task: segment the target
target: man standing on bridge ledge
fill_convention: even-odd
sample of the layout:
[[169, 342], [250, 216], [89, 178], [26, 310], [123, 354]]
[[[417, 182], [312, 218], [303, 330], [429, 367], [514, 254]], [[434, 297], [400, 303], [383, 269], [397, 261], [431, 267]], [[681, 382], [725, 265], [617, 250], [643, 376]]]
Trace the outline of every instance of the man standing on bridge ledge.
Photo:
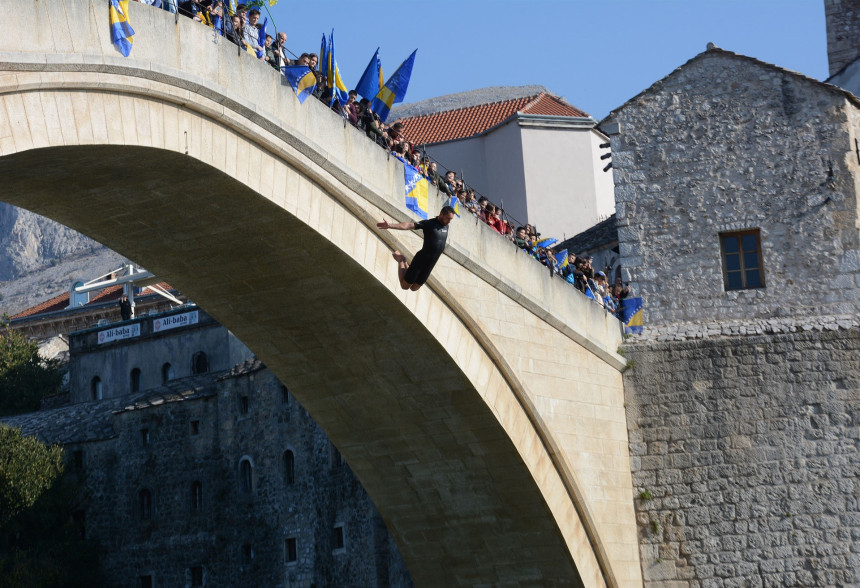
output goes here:
[[417, 222], [407, 222], [392, 224], [385, 220], [377, 224], [377, 228], [384, 229], [410, 230], [421, 229], [424, 234], [424, 243], [422, 248], [414, 258], [411, 265], [399, 251], [394, 251], [393, 256], [399, 265], [398, 274], [401, 287], [405, 290], [416, 291], [425, 283], [443, 251], [445, 247], [448, 233], [448, 226], [455, 215], [454, 209], [450, 206], [445, 206], [436, 218], [424, 220]]

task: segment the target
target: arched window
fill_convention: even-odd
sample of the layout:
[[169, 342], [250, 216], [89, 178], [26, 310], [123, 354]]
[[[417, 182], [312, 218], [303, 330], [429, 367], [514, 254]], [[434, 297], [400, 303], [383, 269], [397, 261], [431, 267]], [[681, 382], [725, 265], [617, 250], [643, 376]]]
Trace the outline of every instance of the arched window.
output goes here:
[[209, 365], [207, 357], [205, 352], [199, 351], [193, 355], [192, 360], [192, 374], [201, 374], [205, 373], [209, 371]]
[[102, 383], [100, 377], [94, 376], [91, 382], [92, 400], [101, 400], [103, 397], [103, 392]]
[[240, 474], [242, 490], [245, 493], [252, 493], [253, 489], [253, 467], [249, 459], [245, 458], [240, 463]]
[[202, 483], [199, 481], [194, 481], [191, 486], [191, 510], [194, 512], [198, 512], [202, 511], [203, 505], [203, 496]]
[[172, 365], [169, 363], [165, 363], [162, 367], [161, 371], [162, 377], [162, 384], [165, 385], [169, 382], [174, 379], [174, 371]]
[[288, 450], [284, 452], [283, 456], [285, 472], [285, 484], [290, 485], [294, 484], [295, 480], [295, 472], [294, 455], [292, 451]]
[[138, 367], [131, 370], [130, 377], [130, 384], [131, 392], [134, 393], [139, 392], [141, 388], [141, 371]]
[[147, 489], [142, 489], [139, 494], [139, 512], [141, 520], [151, 520], [152, 516], [152, 497], [151, 492]]

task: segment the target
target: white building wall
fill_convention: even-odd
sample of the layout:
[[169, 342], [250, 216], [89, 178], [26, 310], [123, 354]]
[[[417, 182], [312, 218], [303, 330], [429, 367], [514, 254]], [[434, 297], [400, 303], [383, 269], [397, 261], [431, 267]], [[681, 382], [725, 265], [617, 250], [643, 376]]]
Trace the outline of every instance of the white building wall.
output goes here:
[[598, 173], [603, 174], [599, 159], [597, 134], [590, 129], [540, 127], [530, 125], [521, 127], [524, 157], [523, 164], [526, 177], [529, 222], [535, 225], [543, 236], [554, 236], [560, 239], [577, 234], [596, 224], [600, 215], [606, 213], [609, 202], [615, 202], [610, 178], [608, 184]]
[[434, 161], [438, 163], [439, 173], [443, 175], [449, 169], [455, 171], [459, 176], [462, 172], [465, 176], [467, 184], [482, 193], [486, 194], [488, 187], [487, 175], [488, 173], [483, 142], [483, 137], [448, 142], [427, 147], [426, 151]]
[[439, 163], [440, 172], [449, 169], [463, 175], [467, 184], [495, 204], [503, 207], [509, 215], [518, 221], [525, 223], [527, 217], [525, 179], [520, 134], [518, 126], [514, 123], [509, 123], [493, 131], [487, 135], [435, 145], [427, 148], [427, 153]]
[[603, 169], [612, 159], [601, 160], [600, 156], [611, 152], [609, 148], [601, 149], [600, 144], [609, 144], [609, 138], [596, 130], [592, 130], [590, 134], [592, 161], [592, 169], [594, 176], [595, 195], [597, 218], [595, 222], [601, 221], [615, 213], [614, 177], [612, 167], [604, 173]]
[[508, 215], [520, 223], [528, 223], [525, 170], [523, 164], [523, 150], [520, 129], [514, 121], [496, 129], [487, 135], [484, 140], [488, 165], [488, 190], [487, 196], [493, 203], [502, 206]]
[[503, 207], [510, 218], [521, 224], [533, 223], [544, 236], [573, 236], [614, 213], [614, 188], [611, 171], [601, 171], [608, 161], [599, 160], [600, 155], [609, 151], [600, 149], [598, 145], [609, 140], [593, 129], [538, 126], [530, 121], [525, 127], [514, 120], [482, 136], [427, 147], [427, 153], [439, 163], [440, 171], [451, 169], [464, 176], [467, 184], [495, 204]]

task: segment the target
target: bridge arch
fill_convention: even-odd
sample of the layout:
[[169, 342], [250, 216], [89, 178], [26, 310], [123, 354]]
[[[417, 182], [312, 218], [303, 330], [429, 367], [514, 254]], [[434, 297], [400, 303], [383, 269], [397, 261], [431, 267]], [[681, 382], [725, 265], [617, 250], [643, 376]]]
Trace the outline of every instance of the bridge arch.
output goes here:
[[[192, 22], [173, 24], [167, 14], [132, 6], [137, 37], [132, 61], [113, 56], [99, 2], [66, 0], [57, 7], [27, 6], [19, 17], [56, 28], [61, 20], [87, 33], [72, 55], [57, 59], [54, 37], [38, 46], [42, 53], [18, 53], [21, 46], [0, 40], [0, 99], [8, 120], [0, 125], [0, 176], [4, 181], [3, 199], [66, 224], [128, 256], [170, 281], [233, 331], [284, 381], [336, 444], [379, 508], [418, 584], [518, 583], [597, 586], [635, 583], [638, 566], [631, 507], [613, 523], [611, 512], [630, 502], [629, 468], [615, 462], [627, 456], [620, 386], [617, 326], [558, 284], [544, 279], [539, 267], [463, 219], [455, 223], [452, 244], [427, 288], [408, 294], [398, 289], [391, 247], [413, 252], [421, 245], [416, 235], [380, 233], [372, 227], [382, 215], [402, 220], [402, 170], [378, 148], [313, 102], [300, 106], [273, 73], [219, 45], [214, 64], [196, 65], [193, 52], [217, 41]], [[600, 443], [617, 442], [609, 468], [571, 450], [586, 442], [576, 435], [576, 412], [589, 392], [605, 396], [603, 418], [591, 411], [598, 428], [607, 423], [614, 431]], [[146, 38], [174, 25], [182, 50], [167, 65], [158, 46]], [[228, 64], [257, 96], [223, 83]], [[579, 481], [595, 474], [616, 477], [601, 488]], [[565, 357], [554, 364], [547, 355], [556, 351]]]

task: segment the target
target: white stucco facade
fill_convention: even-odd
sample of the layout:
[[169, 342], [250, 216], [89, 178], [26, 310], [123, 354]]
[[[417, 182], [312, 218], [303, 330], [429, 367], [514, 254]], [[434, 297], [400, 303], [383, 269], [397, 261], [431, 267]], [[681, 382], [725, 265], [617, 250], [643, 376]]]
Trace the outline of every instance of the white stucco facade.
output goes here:
[[602, 143], [608, 143], [608, 139], [595, 128], [595, 121], [589, 118], [531, 115], [519, 113], [510, 120], [478, 136], [426, 146], [427, 153], [443, 167], [462, 174], [467, 184], [494, 203], [503, 207], [510, 218], [519, 223], [532, 223], [544, 236], [569, 237], [587, 229], [614, 212], [614, 200], [612, 171], [602, 171], [608, 161], [599, 158], [609, 150], [598, 147]]

